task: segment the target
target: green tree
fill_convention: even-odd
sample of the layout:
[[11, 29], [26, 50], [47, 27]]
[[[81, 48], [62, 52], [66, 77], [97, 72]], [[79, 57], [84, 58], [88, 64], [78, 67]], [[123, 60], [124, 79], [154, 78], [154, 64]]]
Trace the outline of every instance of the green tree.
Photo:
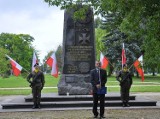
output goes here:
[[102, 41], [103, 39], [102, 38], [106, 35], [106, 31], [102, 29], [98, 28], [95, 30], [96, 42], [96, 59], [99, 60], [100, 58], [100, 52], [104, 52], [105, 50], [105, 46], [103, 42]]
[[[142, 49], [140, 50], [145, 51], [144, 57], [145, 65], [151, 67], [154, 73], [154, 71], [156, 67], [154, 66], [158, 66], [160, 61], [159, 57], [159, 53], [156, 52], [160, 52], [159, 44], [160, 34], [160, 21], [159, 23], [160, 15], [160, 4], [159, 0], [74, 0], [76, 1], [68, 0], [43, 0], [46, 2], [50, 5], [52, 6], [53, 5], [60, 6], [61, 9], [67, 9], [73, 7], [77, 4], [81, 4], [91, 6], [94, 10], [96, 15], [97, 14], [101, 14], [103, 18], [104, 17], [107, 18], [108, 26], [109, 27], [106, 27], [107, 32], [105, 33], [107, 34], [116, 30], [120, 31], [120, 32], [125, 34], [128, 37], [125, 39], [132, 41], [137, 40], [137, 42], [142, 42], [142, 45], [137, 45]], [[80, 10], [84, 12], [86, 11], [84, 10]], [[76, 13], [75, 15], [80, 15]], [[151, 43], [155, 45], [153, 45], [149, 44]]]
[[9, 61], [6, 60], [6, 58], [5, 53], [6, 55], [9, 51], [5, 49], [1, 48], [0, 49], [0, 58], [1, 56], [0, 61], [0, 68], [1, 66], [0, 71], [0, 76], [5, 77], [7, 77], [7, 72], [9, 72], [10, 71], [9, 66]]
[[59, 71], [62, 71], [62, 47], [63, 46], [59, 45], [56, 51], [56, 55], [58, 67]]
[[12, 58], [18, 63], [26, 69], [29, 70], [31, 69], [32, 55], [34, 50], [35, 50], [31, 43], [35, 40], [34, 39], [32, 36], [25, 34], [15, 34], [5, 33], [1, 33], [0, 36], [0, 47], [9, 51], [8, 54], [11, 58]]

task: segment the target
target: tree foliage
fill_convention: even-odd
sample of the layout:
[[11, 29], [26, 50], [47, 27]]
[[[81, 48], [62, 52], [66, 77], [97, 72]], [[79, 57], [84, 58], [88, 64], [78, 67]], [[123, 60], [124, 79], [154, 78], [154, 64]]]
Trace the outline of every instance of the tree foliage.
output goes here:
[[[7, 54], [23, 67], [28, 70], [32, 69], [31, 68], [32, 56], [34, 50], [35, 50], [31, 43], [35, 40], [34, 39], [32, 36], [25, 34], [15, 34], [5, 33], [1, 33], [0, 36], [0, 47], [8, 51], [7, 53], [6, 51]], [[5, 53], [2, 53], [3, 57], [5, 57]], [[4, 67], [0, 67], [5, 69], [5, 65]]]
[[5, 49], [0, 47], [0, 68], [1, 66], [0, 71], [0, 76], [5, 77], [7, 77], [7, 74], [6, 74], [9, 70], [9, 63], [6, 59], [6, 58], [4, 54], [8, 54], [8, 50]]
[[100, 52], [104, 52], [105, 50], [105, 46], [103, 42], [102, 43], [102, 38], [106, 35], [106, 31], [102, 29], [98, 28], [97, 28], [95, 32], [96, 40], [96, 59], [99, 60], [100, 58]]
[[63, 46], [59, 45], [56, 51], [56, 56], [58, 65], [59, 71], [62, 71], [62, 47]]
[[106, 28], [107, 31], [106, 34], [109, 32], [113, 32], [117, 29], [120, 33], [124, 33], [127, 37], [126, 40], [141, 42], [142, 44], [140, 45], [141, 51], [145, 51], [144, 58], [144, 63], [145, 65], [150, 67], [154, 71], [156, 67], [154, 66], [159, 66], [160, 58], [159, 60], [160, 54], [160, 47], [159, 49], [160, 41], [160, 21], [159, 23], [160, 15], [160, 4], [159, 0], [43, 0], [46, 2], [50, 5], [52, 6], [53, 5], [60, 6], [61, 9], [67, 9], [73, 7], [78, 4], [87, 5], [93, 8], [95, 12], [95, 14], [101, 14], [103, 18], [104, 17], [106, 18], [108, 25]]

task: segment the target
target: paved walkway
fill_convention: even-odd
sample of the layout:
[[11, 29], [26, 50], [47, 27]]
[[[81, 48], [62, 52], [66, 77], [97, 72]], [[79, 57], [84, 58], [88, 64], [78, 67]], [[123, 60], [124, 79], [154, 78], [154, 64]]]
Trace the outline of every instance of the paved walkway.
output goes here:
[[[13, 95], [11, 96], [1, 96], [0, 99], [0, 112], [11, 112], [22, 111], [20, 112], [25, 111], [35, 111], [50, 110], [66, 110], [64, 109], [54, 109], [50, 108], [40, 109], [2, 109], [2, 108], [1, 104], [8, 103], [17, 102], [21, 103], [19, 102], [25, 102], [24, 98], [27, 96], [21, 95]], [[107, 109], [132, 109], [147, 108], [160, 108], [160, 93], [154, 93], [148, 92], [150, 93], [131, 93], [131, 95], [135, 95], [136, 96], [136, 100], [140, 100], [144, 101], [148, 100], [149, 101], [157, 101], [157, 106], [149, 107], [131, 107], [133, 106], [125, 108], [121, 107], [107, 107]], [[109, 94], [115, 95], [119, 95], [119, 93], [111, 93]], [[75, 111], [76, 109], [78, 110], [83, 109], [83, 108], [74, 108]], [[67, 110], [73, 110], [72, 108], [67, 108]], [[86, 109], [92, 109], [90, 108], [85, 108]]]
[[[20, 89], [24, 90], [32, 89], [29, 87], [18, 87], [16, 88], [0, 88], [0, 90], [20, 90], [18, 89], [22, 90]], [[132, 85], [132, 87], [145, 87], [156, 86], [160, 86], [160, 84], [158, 85], [157, 83], [153, 83], [152, 85], [148, 84], [142, 85], [137, 84], [139, 85]], [[44, 89], [57, 89], [57, 87], [44, 87]], [[115, 85], [117, 86], [106, 86], [109, 87], [119, 87], [119, 85]], [[153, 84], [154, 84], [155, 85], [153, 85]]]
[[[158, 82], [134, 82], [136, 83], [131, 86], [134, 87], [140, 87], [138, 86], [142, 87], [145, 86], [143, 87], [150, 86], [160, 86], [160, 83]], [[15, 88], [0, 88], [0, 90], [17, 90], [22, 89], [23, 90], [32, 89], [29, 87], [19, 87]], [[57, 89], [57, 85], [56, 87], [43, 87], [46, 89]], [[119, 85], [113, 85], [111, 86], [106, 86], [109, 87], [119, 87]], [[110, 82], [118, 82], [116, 81], [107, 81]], [[144, 85], [141, 84], [146, 84]]]

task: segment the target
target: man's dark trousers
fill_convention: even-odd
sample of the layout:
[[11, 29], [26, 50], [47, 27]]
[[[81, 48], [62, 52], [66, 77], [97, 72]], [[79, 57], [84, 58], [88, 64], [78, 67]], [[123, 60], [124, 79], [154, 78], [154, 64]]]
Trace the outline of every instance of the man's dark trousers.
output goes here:
[[100, 116], [103, 116], [104, 114], [104, 104], [105, 98], [105, 94], [101, 94], [93, 93], [93, 114], [96, 116], [98, 116], [97, 108], [98, 104], [98, 100], [100, 100]]

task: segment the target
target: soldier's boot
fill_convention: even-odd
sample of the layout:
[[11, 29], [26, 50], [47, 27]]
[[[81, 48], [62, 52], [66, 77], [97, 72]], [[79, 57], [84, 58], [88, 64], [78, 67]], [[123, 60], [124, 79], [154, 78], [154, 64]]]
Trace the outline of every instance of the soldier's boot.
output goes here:
[[42, 108], [40, 106], [40, 102], [37, 102], [37, 108], [41, 109], [39, 108]]
[[122, 104], [123, 108], [124, 107], [126, 106], [126, 102], [123, 101]]
[[126, 103], [126, 107], [130, 107], [129, 102], [128, 104], [128, 100]]
[[37, 108], [37, 105], [34, 101], [34, 104], [32, 108], [33, 109]]

